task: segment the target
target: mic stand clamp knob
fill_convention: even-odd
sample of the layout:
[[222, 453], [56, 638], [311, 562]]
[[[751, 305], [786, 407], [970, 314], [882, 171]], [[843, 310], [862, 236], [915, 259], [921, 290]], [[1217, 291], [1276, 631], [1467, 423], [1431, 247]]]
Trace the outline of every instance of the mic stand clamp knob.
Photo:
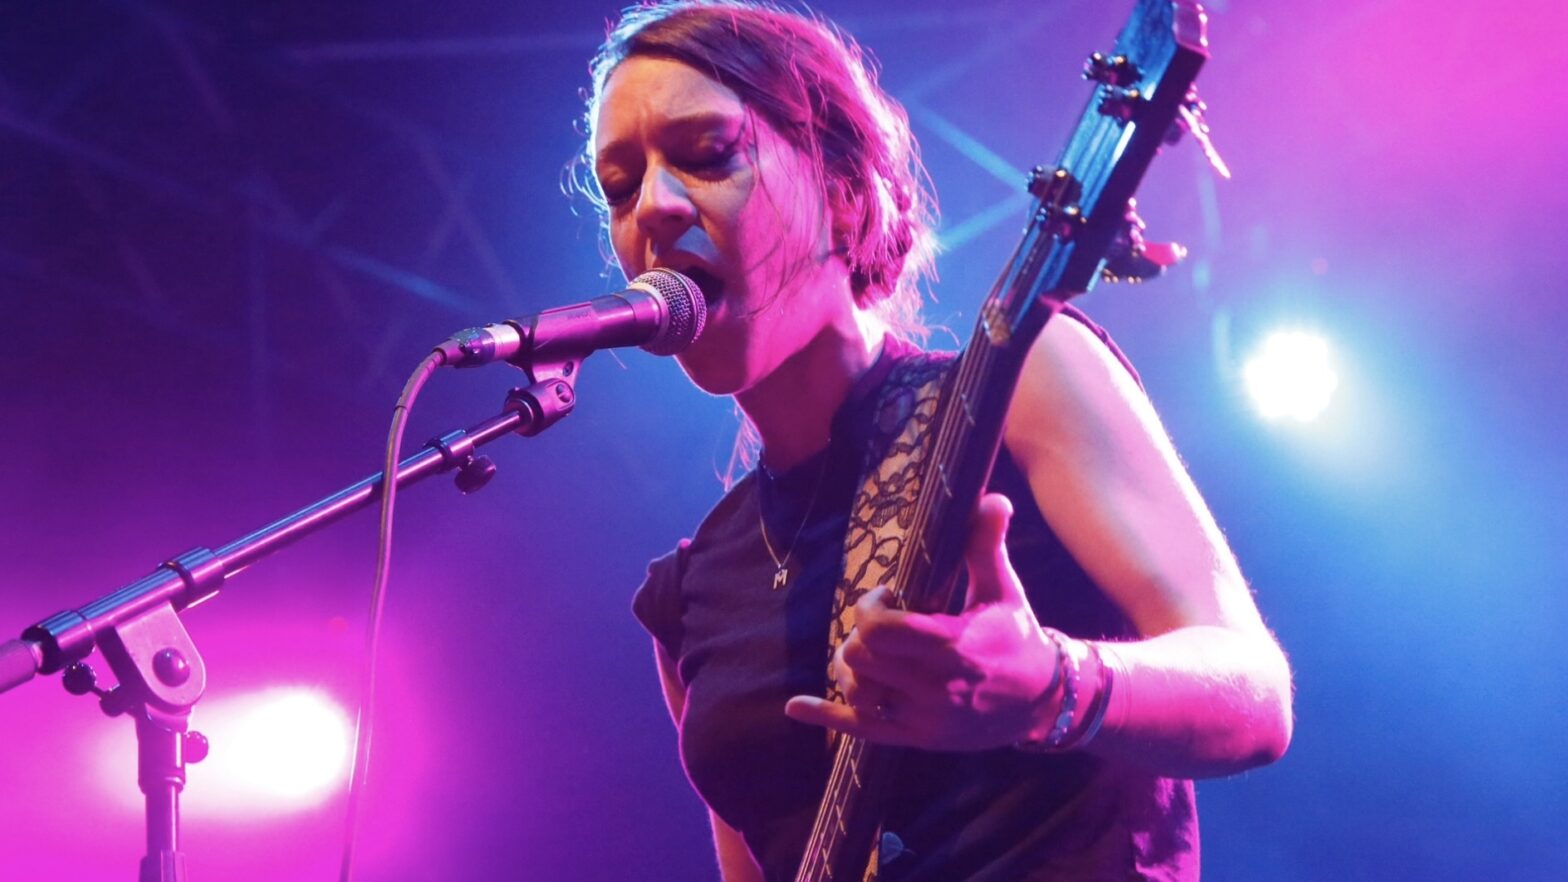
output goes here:
[[484, 487], [496, 475], [497, 467], [490, 457], [482, 455], [471, 455], [461, 462], [454, 477], [454, 482], [459, 491], [466, 495], [476, 492]]

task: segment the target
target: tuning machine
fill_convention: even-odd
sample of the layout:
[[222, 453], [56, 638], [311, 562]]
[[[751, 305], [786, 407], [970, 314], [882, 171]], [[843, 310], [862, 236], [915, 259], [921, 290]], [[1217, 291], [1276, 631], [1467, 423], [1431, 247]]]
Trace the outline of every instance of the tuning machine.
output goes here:
[[1085, 79], [1112, 86], [1125, 87], [1139, 80], [1142, 72], [1124, 55], [1107, 56], [1099, 52], [1095, 52], [1086, 60], [1083, 73]]
[[1083, 78], [1101, 84], [1097, 106], [1100, 113], [1125, 123], [1136, 118], [1145, 101], [1144, 93], [1138, 87], [1142, 74], [1139, 68], [1124, 55], [1107, 56], [1096, 51], [1086, 60], [1083, 72]]
[[1201, 101], [1195, 83], [1189, 89], [1178, 111], [1178, 118], [1173, 122], [1164, 139], [1165, 144], [1175, 144], [1184, 133], [1190, 133], [1198, 144], [1208, 162], [1217, 174], [1228, 181], [1232, 176], [1231, 171], [1213, 143], [1210, 128], [1206, 119], [1207, 104]]
[[1148, 226], [1136, 212], [1136, 200], [1130, 199], [1122, 226], [1109, 249], [1106, 261], [1101, 270], [1101, 278], [1109, 283], [1122, 282], [1137, 283], [1160, 276], [1168, 268], [1186, 258], [1187, 248], [1175, 242], [1150, 242], [1143, 235]]

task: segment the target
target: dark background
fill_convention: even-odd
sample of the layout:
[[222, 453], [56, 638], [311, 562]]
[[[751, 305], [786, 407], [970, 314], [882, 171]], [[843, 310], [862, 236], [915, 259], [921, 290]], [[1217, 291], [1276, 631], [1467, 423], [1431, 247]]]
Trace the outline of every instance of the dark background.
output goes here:
[[[1131, 354], [1295, 665], [1298, 723], [1292, 753], [1275, 767], [1200, 786], [1208, 879], [1542, 879], [1567, 872], [1564, 739], [1564, 433], [1564, 103], [1558, 83], [1566, 16], [1557, 0], [1488, 4], [1407, 0], [1317, 4], [1213, 2], [1214, 58], [1202, 80], [1217, 141], [1237, 176], [1216, 182], [1190, 142], [1167, 152], [1139, 195], [1152, 234], [1183, 240], [1194, 255], [1171, 279], [1139, 288], [1102, 287], [1083, 302]], [[562, 194], [589, 57], [613, 6], [519, 2], [6, 2], [0, 25], [0, 635], [109, 591], [191, 545], [218, 545], [377, 469], [391, 402], [422, 352], [451, 330], [615, 290], [590, 205]], [[627, 612], [645, 563], [685, 535], [716, 497], [735, 425], [727, 404], [692, 391], [673, 363], [634, 352], [595, 355], [580, 381], [580, 411], [545, 436], [492, 446], [500, 476], [472, 499], [434, 482], [403, 495], [387, 623], [387, 664], [360, 879], [713, 879], [703, 811], [683, 780], [643, 634]], [[1021, 170], [1053, 158], [1087, 91], [1076, 72], [1087, 51], [1108, 46], [1128, 4], [837, 0], [819, 5], [876, 51], [889, 89], [908, 105], [943, 202], [947, 251], [931, 319], [963, 338], [1022, 221]], [[0, 878], [129, 879], [142, 844], [127, 725], [44, 681], [0, 698]], [[205, 710], [272, 684], [312, 685], [349, 702], [371, 575], [374, 526], [364, 514], [246, 573], [186, 619], [211, 668]], [[192, 879], [327, 879], [335, 876], [342, 794], [295, 814], [250, 812], [244, 796], [207, 790], [194, 766], [185, 820]], [[1312, 425], [1265, 424], [1250, 412], [1237, 367], [1265, 330], [1282, 325], [1317, 329], [1333, 344], [1342, 384], [1330, 409]], [[412, 442], [495, 413], [513, 376], [503, 368], [438, 376], [419, 403]]]

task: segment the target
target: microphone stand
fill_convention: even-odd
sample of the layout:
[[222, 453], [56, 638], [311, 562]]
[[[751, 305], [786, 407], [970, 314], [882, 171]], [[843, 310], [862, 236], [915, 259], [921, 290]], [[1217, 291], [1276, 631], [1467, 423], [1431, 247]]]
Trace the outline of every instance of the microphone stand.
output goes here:
[[[185, 857], [179, 846], [179, 797], [186, 781], [185, 764], [202, 760], [209, 750], [205, 737], [189, 728], [189, 714], [206, 687], [206, 669], [200, 654], [178, 616], [181, 611], [216, 595], [227, 578], [278, 550], [379, 500], [384, 473], [380, 472], [213, 551], [200, 546], [165, 562], [150, 574], [75, 610], [62, 611], [27, 628], [20, 639], [0, 644], [0, 693], [38, 676], [64, 670], [63, 685], [73, 695], [96, 694], [106, 715], [130, 714], [135, 719], [138, 742], [138, 783], [145, 795], [147, 851], [140, 864], [139, 882], [188, 882]], [[464, 494], [480, 490], [496, 472], [494, 463], [474, 450], [507, 434], [536, 435], [570, 413], [575, 405], [575, 358], [548, 369], [531, 369], [532, 386], [510, 390], [502, 413], [464, 430], [456, 430], [433, 440], [397, 466], [395, 479], [398, 489], [436, 474], [456, 469], [455, 482]], [[96, 673], [83, 661], [97, 646], [120, 684], [107, 692], [96, 685]]]

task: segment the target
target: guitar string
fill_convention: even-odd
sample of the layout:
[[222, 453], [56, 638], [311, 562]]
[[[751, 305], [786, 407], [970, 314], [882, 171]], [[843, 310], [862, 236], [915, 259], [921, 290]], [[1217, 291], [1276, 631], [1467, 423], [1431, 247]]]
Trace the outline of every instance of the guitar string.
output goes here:
[[[846, 773], [863, 762], [867, 747], [862, 740], [846, 737], [835, 757], [827, 787], [835, 804], [843, 804], [853, 789], [848, 783], [855, 777]], [[960, 358], [952, 392], [958, 395], [966, 395], [975, 390], [977, 377], [983, 377], [992, 371], [998, 358], [996, 351], [987, 346], [971, 347]], [[942, 462], [967, 431], [949, 399], [945, 405], [931, 453], [933, 461]], [[806, 871], [814, 872], [816, 863], [831, 863], [831, 842], [843, 842], [827, 824], [826, 815], [819, 813], [808, 848]], [[922, 539], [934, 514], [932, 504], [921, 504], [918, 500], [910, 534], [915, 538], [906, 553], [911, 553], [910, 561], [918, 560], [918, 555], [912, 554], [924, 546]], [[1029, 256], [1036, 256], [1040, 242], [1029, 248]]]
[[[836, 801], [842, 801], [850, 790], [845, 783], [851, 779], [845, 776], [846, 767], [851, 768], [864, 758], [865, 745], [861, 740], [845, 736], [846, 740], [837, 752], [827, 788], [836, 794]], [[955, 379], [955, 390], [970, 388], [976, 374], [984, 376], [994, 367], [991, 348], [982, 346], [974, 359], [961, 356], [958, 375]], [[934, 459], [940, 461], [965, 431], [952, 416], [951, 401], [946, 403], [931, 453]], [[911, 533], [915, 537], [908, 552], [923, 548], [922, 536], [932, 515], [930, 507], [917, 502]], [[1113, 132], [1120, 136], [1125, 129], [1112, 125], [1105, 125], [1103, 117], [1090, 139], [1090, 154], [1102, 149], [1105, 137]], [[1102, 189], [1109, 172], [1104, 167], [1094, 170], [1091, 189]], [[825, 844], [808, 852], [807, 861], [830, 861]], [[811, 839], [815, 842], [822, 838], [819, 834], [826, 820], [819, 814]], [[1030, 247], [1028, 256], [1034, 256], [1037, 245]], [[1037, 278], [1029, 280], [1032, 287]], [[803, 866], [802, 875], [807, 871]]]
[[[854, 788], [848, 783], [855, 778], [849, 771], [863, 762], [867, 747], [860, 739], [846, 736], [835, 756], [827, 787], [834, 804], [843, 805]], [[984, 376], [994, 366], [995, 356], [990, 346], [971, 347], [960, 358], [952, 392], [964, 395], [973, 390], [977, 375]], [[939, 421], [931, 452], [932, 459], [940, 463], [964, 433], [964, 426], [949, 401]], [[819, 862], [826, 866], [832, 863], [832, 842], [844, 842], [827, 823], [826, 813], [819, 813], [808, 848], [807, 860], [814, 864]], [[924, 545], [921, 540], [933, 515], [930, 504], [921, 504], [917, 499], [916, 511], [910, 532], [914, 539], [907, 553], [911, 562], [919, 559], [913, 553]], [[803, 867], [803, 872], [815, 872], [816, 866]]]
[[[864, 754], [863, 744], [857, 739], [848, 739], [837, 753], [828, 789], [838, 792], [843, 791], [846, 779], [843, 773], [846, 766], [852, 767]], [[967, 387], [975, 374], [987, 374], [991, 367], [988, 348], [983, 347], [976, 359], [961, 358], [959, 378], [954, 381], [956, 386]], [[954, 437], [963, 433], [950, 416], [951, 408], [950, 402], [933, 445], [933, 452], [939, 462], [954, 441]], [[916, 523], [922, 526], [929, 518], [929, 508], [917, 504]], [[1099, 147], [1108, 131], [1102, 124], [1090, 142]], [[811, 851], [807, 861], [829, 859], [825, 849]], [[914, 546], [919, 548], [922, 530], [916, 530]], [[813, 839], [819, 838], [814, 830]]]
[[[845, 736], [846, 741], [842, 743], [836, 757], [832, 775], [828, 785], [828, 791], [833, 797], [832, 803], [842, 805], [852, 790], [847, 784], [852, 778], [845, 775], [845, 767], [852, 767], [864, 757], [865, 744], [861, 739]], [[832, 842], [844, 843], [844, 837], [834, 835], [834, 828], [828, 827], [826, 816], [820, 812], [808, 848], [807, 858], [810, 863], [802, 866], [802, 877], [809, 878], [807, 871], [815, 872], [817, 863], [826, 867], [832, 864]]]
[[[852, 770], [863, 763], [868, 747], [862, 740], [846, 736], [846, 740], [840, 744], [826, 789], [832, 797], [831, 804], [844, 806], [855, 788], [848, 783], [857, 779]], [[802, 875], [815, 872], [817, 862], [827, 866], [832, 864], [833, 843], [845, 841], [827, 823], [826, 813], [819, 813], [811, 838]], [[994, 358], [990, 347], [969, 348], [965, 356], [960, 356], [954, 391], [966, 395], [974, 387], [975, 375], [987, 373]], [[950, 403], [938, 424], [938, 437], [934, 439], [932, 453], [939, 462], [957, 438], [965, 432]], [[930, 518], [929, 509], [917, 503], [917, 511], [911, 533], [916, 536], [915, 546], [920, 546], [919, 537]]]
[[[994, 367], [995, 353], [987, 346], [971, 347], [960, 357], [953, 393], [965, 396], [974, 389], [977, 376], [984, 376]], [[864, 758], [864, 744], [859, 740], [847, 738], [836, 755], [827, 788], [840, 803], [851, 789], [845, 784], [853, 778], [845, 774]], [[964, 433], [964, 428], [949, 400], [939, 423], [931, 454], [934, 461], [941, 462]], [[909, 552], [918, 551], [924, 544], [921, 540], [932, 517], [931, 506], [918, 503], [911, 532], [914, 538]], [[816, 847], [810, 850], [811, 860], [828, 860], [828, 849], [819, 841], [826, 826], [824, 817], [820, 815], [812, 839]], [[918, 559], [917, 555], [911, 555], [910, 561]], [[1029, 255], [1037, 253], [1032, 246]]]
[[[854, 779], [847, 772], [863, 761], [867, 747], [861, 739], [845, 736], [846, 740], [837, 751], [827, 787], [835, 796], [835, 802], [842, 803], [853, 789], [846, 783]], [[965, 355], [973, 354], [973, 358], [961, 356], [954, 392], [973, 390], [976, 375], [983, 376], [995, 368], [992, 348], [983, 346], [978, 351], [971, 347]], [[965, 432], [963, 426], [952, 415], [952, 404], [948, 401], [931, 452], [933, 459], [940, 463]], [[827, 828], [824, 816], [819, 815], [811, 838], [816, 847], [810, 848], [806, 857], [808, 864], [832, 862], [827, 844], [821, 842], [824, 833], [831, 837], [832, 830]], [[927, 525], [934, 515], [929, 505], [917, 503], [911, 533], [915, 537], [908, 552], [919, 551], [924, 545], [922, 539]], [[1118, 127], [1104, 124], [1103, 117], [1090, 139], [1090, 154], [1102, 149], [1105, 138], [1114, 131], [1119, 135]], [[1103, 188], [1106, 172], [1103, 167], [1094, 170], [1091, 180], [1091, 189]], [[1037, 255], [1038, 241], [1027, 250], [1024, 262]], [[1038, 281], [1037, 277], [1029, 280], [1030, 287]], [[1016, 279], [1012, 290], [1018, 290]]]

